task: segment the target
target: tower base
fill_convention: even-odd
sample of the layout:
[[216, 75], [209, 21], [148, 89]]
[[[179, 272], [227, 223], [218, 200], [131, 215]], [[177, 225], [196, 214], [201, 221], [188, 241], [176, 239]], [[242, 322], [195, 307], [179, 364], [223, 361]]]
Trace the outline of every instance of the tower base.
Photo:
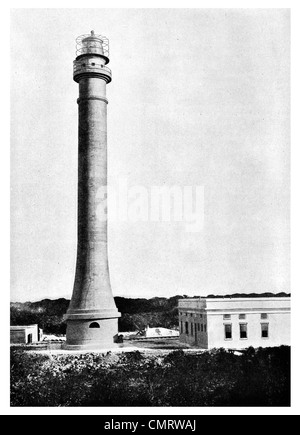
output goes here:
[[94, 319], [67, 320], [67, 324], [66, 343], [63, 348], [67, 350], [98, 350], [112, 348], [116, 345], [118, 334], [118, 318], [98, 319], [92, 318]]

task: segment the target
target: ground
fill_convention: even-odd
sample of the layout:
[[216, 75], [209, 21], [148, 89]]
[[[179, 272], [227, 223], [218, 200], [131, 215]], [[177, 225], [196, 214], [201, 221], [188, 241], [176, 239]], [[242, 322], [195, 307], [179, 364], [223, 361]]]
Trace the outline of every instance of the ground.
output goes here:
[[13, 348], [11, 360], [11, 406], [169, 406], [290, 406], [290, 347], [285, 347], [255, 350], [251, 348], [241, 355], [230, 354], [223, 349], [209, 351], [169, 349], [174, 345], [167, 340], [158, 344], [155, 339], [155, 343], [133, 343], [136, 347], [128, 346], [115, 352], [63, 354], [55, 350], [39, 352]]

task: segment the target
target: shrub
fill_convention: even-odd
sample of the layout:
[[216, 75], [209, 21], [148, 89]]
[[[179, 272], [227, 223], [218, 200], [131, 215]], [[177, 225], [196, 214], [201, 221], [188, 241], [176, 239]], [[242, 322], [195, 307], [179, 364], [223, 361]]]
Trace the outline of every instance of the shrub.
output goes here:
[[102, 355], [91, 353], [80, 355], [58, 355], [54, 356], [38, 354], [21, 350], [12, 350], [11, 359], [11, 406], [18, 406], [290, 406], [290, 347], [267, 349], [249, 349], [240, 356], [229, 353], [222, 349], [217, 349], [199, 354], [176, 351], [164, 356], [153, 353], [145, 354], [138, 351], [116, 355], [112, 354]]

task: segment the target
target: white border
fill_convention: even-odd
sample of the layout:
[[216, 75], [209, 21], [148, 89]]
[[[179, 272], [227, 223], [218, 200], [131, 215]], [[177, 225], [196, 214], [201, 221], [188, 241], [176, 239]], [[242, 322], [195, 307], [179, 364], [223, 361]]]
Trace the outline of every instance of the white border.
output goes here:
[[[2, 50], [2, 59], [5, 59], [5, 69], [1, 68], [2, 97], [1, 102], [2, 140], [2, 167], [0, 172], [2, 193], [1, 222], [1, 302], [0, 322], [2, 335], [1, 340], [0, 379], [0, 415], [105, 415], [109, 416], [126, 415], [252, 415], [294, 415], [300, 413], [299, 394], [299, 361], [299, 335], [295, 332], [299, 330], [298, 313], [300, 287], [299, 282], [299, 250], [300, 242], [298, 225], [300, 221], [299, 210], [297, 202], [300, 183], [299, 176], [300, 171], [296, 165], [300, 163], [299, 154], [299, 96], [299, 46], [300, 36], [299, 28], [300, 18], [298, 2], [294, 1], [234, 1], [225, 2], [217, 1], [205, 1], [199, 2], [187, 0], [183, 2], [178, 2], [174, 7], [174, 1], [156, 0], [146, 2], [130, 1], [124, 2], [112, 0], [106, 4], [111, 8], [183, 8], [200, 8], [242, 8], [292, 8], [292, 195], [292, 308], [292, 318], [293, 340], [292, 353], [293, 357], [292, 386], [292, 408], [95, 408], [9, 408], [9, 401], [9, 257], [9, 164], [9, 117], [10, 99], [9, 94], [10, 70], [7, 66], [7, 62], [10, 57], [9, 44], [10, 8], [40, 8], [41, 3], [36, 0], [27, 2], [17, 1], [6, 2], [6, 6], [1, 8]], [[82, 8], [82, 2], [58, 0], [53, 0], [49, 2], [43, 2], [43, 8]], [[90, 1], [84, 6], [90, 8], [99, 8], [99, 1]]]

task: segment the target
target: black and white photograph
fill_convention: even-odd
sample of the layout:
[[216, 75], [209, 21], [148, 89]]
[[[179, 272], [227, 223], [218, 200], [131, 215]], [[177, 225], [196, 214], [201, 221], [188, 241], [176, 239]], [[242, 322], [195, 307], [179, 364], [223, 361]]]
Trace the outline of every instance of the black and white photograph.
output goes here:
[[[74, 414], [90, 409], [101, 415], [114, 408], [116, 417], [106, 419], [103, 429], [139, 432], [146, 430], [183, 430], [201, 433], [193, 416], [211, 409], [266, 410], [292, 407], [291, 346], [291, 192], [291, 8], [179, 8], [11, 8], [10, 15], [10, 296], [9, 306], [10, 408], [13, 412], [43, 409], [75, 409]], [[155, 414], [154, 407], [174, 416], [159, 420], [154, 417], [146, 422], [117, 419], [117, 414]], [[178, 418], [188, 408], [192, 417]]]

